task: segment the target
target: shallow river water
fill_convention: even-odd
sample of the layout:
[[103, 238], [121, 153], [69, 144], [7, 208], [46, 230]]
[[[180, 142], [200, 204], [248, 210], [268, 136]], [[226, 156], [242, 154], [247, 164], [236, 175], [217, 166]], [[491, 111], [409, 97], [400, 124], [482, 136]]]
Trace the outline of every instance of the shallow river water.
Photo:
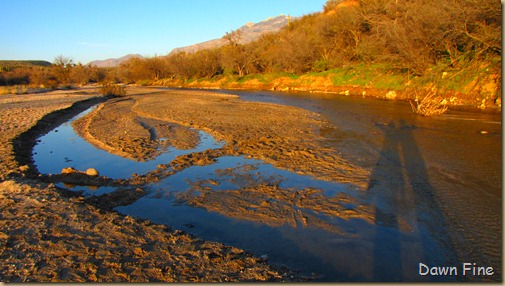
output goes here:
[[[357, 190], [348, 185], [319, 180], [280, 169], [261, 161], [239, 156], [220, 157], [214, 164], [206, 166], [193, 166], [146, 187], [148, 194], [131, 205], [116, 208], [119, 212], [172, 226], [208, 240], [217, 241], [245, 249], [257, 255], [268, 255], [270, 263], [283, 264], [322, 281], [501, 281], [502, 245], [502, 188], [501, 117], [496, 115], [451, 111], [440, 117], [427, 118], [414, 115], [407, 103], [373, 100], [324, 94], [278, 93], [259, 91], [222, 91], [239, 95], [243, 100], [267, 102], [304, 108], [322, 114], [331, 125], [319, 131], [326, 139], [325, 147], [333, 148], [344, 158], [371, 171], [368, 190]], [[319, 213], [309, 214], [325, 222], [324, 226], [263, 223], [259, 220], [228, 216], [185, 204], [180, 199], [181, 195], [189, 196], [194, 193], [238, 190], [261, 184], [268, 184], [295, 191], [310, 188], [318, 189], [330, 200], [341, 194], [352, 196], [358, 203], [375, 206], [374, 222], [357, 218], [347, 219]], [[222, 147], [222, 143], [200, 130], [200, 144], [193, 150], [179, 150], [172, 148], [152, 161], [138, 162], [110, 154], [94, 147], [75, 134], [70, 124], [66, 123], [42, 137], [34, 149], [34, 160], [40, 173], [59, 173], [63, 167], [71, 166], [81, 170], [94, 166], [104, 175], [114, 178], [128, 178], [133, 173], [141, 174], [155, 169], [158, 164], [169, 162], [179, 155]], [[474, 275], [470, 272], [463, 273], [463, 262], [493, 268], [493, 275]], [[425, 270], [420, 263], [429, 267], [455, 267], [458, 272], [451, 275], [423, 275]], [[87, 195], [100, 195], [115, 189], [77, 187]], [[351, 209], [357, 207], [354, 201], [347, 206]]]

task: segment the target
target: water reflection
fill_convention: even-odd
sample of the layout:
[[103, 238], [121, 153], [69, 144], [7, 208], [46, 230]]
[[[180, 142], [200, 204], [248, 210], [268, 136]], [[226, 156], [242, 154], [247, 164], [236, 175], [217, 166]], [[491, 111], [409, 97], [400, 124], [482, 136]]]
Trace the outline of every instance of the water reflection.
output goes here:
[[[430, 256], [435, 260], [440, 256], [439, 262], [471, 261], [481, 265], [489, 265], [495, 269], [495, 275], [486, 277], [457, 277], [473, 281], [502, 281], [502, 213], [503, 209], [502, 170], [502, 121], [501, 114], [452, 110], [439, 117], [421, 117], [412, 113], [408, 103], [382, 101], [332, 95], [296, 94], [284, 93], [280, 95], [265, 91], [249, 92], [235, 92], [244, 98], [260, 101], [275, 101], [281, 104], [305, 108], [320, 113], [328, 119], [338, 132], [336, 136], [329, 134], [328, 143], [350, 161], [374, 171], [371, 191], [377, 190], [370, 199], [380, 210], [394, 204], [396, 209], [388, 211], [401, 228], [409, 225], [404, 221], [410, 222], [412, 232], [401, 231], [399, 238], [411, 233], [416, 235], [412, 238], [399, 240], [402, 249], [392, 252], [398, 257], [413, 257], [412, 263]], [[413, 282], [420, 276], [412, 270], [414, 266], [402, 263], [403, 277], [412, 277]], [[386, 185], [385, 181], [394, 182], [395, 178], [401, 181], [391, 185], [392, 191], [380, 184]], [[388, 149], [398, 151], [396, 156], [387, 153]], [[388, 132], [385, 128], [391, 124], [396, 126]], [[406, 131], [400, 127], [416, 126]], [[412, 154], [408, 154], [410, 147], [414, 148]], [[391, 227], [386, 230], [390, 232], [395, 228]], [[417, 244], [408, 242], [417, 240]]]
[[[63, 124], [54, 130], [39, 138], [33, 152], [33, 159], [39, 172], [43, 174], [59, 174], [63, 168], [72, 167], [78, 170], [85, 170], [89, 168], [94, 168], [99, 170], [100, 174], [114, 179], [131, 177], [133, 173], [139, 174], [143, 174], [156, 169], [158, 164], [165, 164], [182, 155], [222, 147], [223, 143], [219, 142], [203, 131], [196, 131], [199, 137], [199, 142], [196, 148], [190, 149], [179, 146], [181, 149], [165, 146], [164, 152], [151, 160], [139, 162], [135, 160], [115, 155], [95, 147], [82, 138], [77, 134], [72, 126], [72, 122], [84, 116], [95, 109], [95, 106], [74, 117], [68, 122]], [[157, 128], [161, 135], [166, 133], [161, 133], [162, 128]]]
[[[469, 115], [456, 112], [439, 118], [418, 118], [411, 114], [408, 105], [403, 111], [400, 103], [363, 101], [348, 98], [338, 99], [268, 94], [258, 99], [255, 94], [248, 94], [252, 98], [308, 108], [325, 114], [335, 128], [322, 131], [327, 138], [327, 145], [372, 171], [368, 189], [360, 194], [345, 185], [315, 179], [276, 168], [263, 162], [239, 156], [222, 156], [212, 165], [189, 167], [146, 188], [149, 194], [130, 205], [116, 208], [122, 213], [145, 218], [191, 232], [200, 237], [244, 248], [258, 255], [268, 254], [271, 262], [283, 264], [303, 270], [304, 274], [317, 273], [322, 281], [450, 281], [465, 277], [421, 277], [417, 271], [420, 262], [430, 265], [458, 265], [467, 258], [477, 257], [477, 262], [495, 267], [498, 278], [501, 272], [501, 167], [497, 158], [501, 158], [499, 122], [491, 116], [478, 116], [476, 121]], [[59, 173], [63, 167], [71, 166], [82, 171], [90, 166], [99, 169], [102, 174], [115, 178], [145, 173], [171, 161], [178, 155], [218, 148], [222, 145], [203, 132], [198, 132], [202, 143], [194, 150], [169, 149], [167, 153], [149, 162], [134, 162], [94, 148], [89, 150], [67, 123], [37, 145], [34, 158], [41, 173]], [[85, 190], [90, 195], [101, 195], [111, 190]], [[460, 234], [454, 231], [454, 224], [461, 226]], [[488, 131], [484, 137], [482, 130]]]
[[80, 192], [81, 193], [85, 196], [100, 196], [109, 193], [113, 192], [117, 189], [115, 187], [101, 186], [82, 186], [66, 183], [56, 183], [55, 185], [62, 188], [66, 188], [76, 192]]

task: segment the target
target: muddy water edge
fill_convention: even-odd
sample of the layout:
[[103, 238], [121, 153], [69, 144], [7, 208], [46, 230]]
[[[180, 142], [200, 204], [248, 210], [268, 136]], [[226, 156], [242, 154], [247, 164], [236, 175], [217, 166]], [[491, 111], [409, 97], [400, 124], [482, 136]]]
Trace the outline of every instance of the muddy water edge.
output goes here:
[[[226, 91], [215, 93], [174, 91], [163, 92], [136, 100], [117, 100], [98, 113], [77, 124], [77, 133], [100, 148], [138, 163], [143, 158], [151, 160], [163, 152], [188, 149], [175, 160], [167, 158], [156, 167], [126, 179], [123, 184], [144, 186], [147, 193], [142, 197], [116, 209], [121, 212], [174, 226], [201, 237], [248, 249], [256, 255], [268, 254], [270, 261], [296, 268], [323, 281], [501, 281], [501, 215], [502, 211], [501, 180], [501, 120], [499, 115], [481, 114], [454, 111], [437, 118], [427, 118], [414, 115], [407, 104], [330, 95], [235, 91], [239, 98]], [[460, 266], [464, 261], [494, 268], [494, 276], [455, 275], [443, 277], [418, 275], [419, 262], [430, 266]], [[225, 146], [212, 145], [206, 150], [194, 150], [203, 133], [213, 136], [216, 141], [227, 142]], [[112, 140], [118, 128], [125, 131]]]

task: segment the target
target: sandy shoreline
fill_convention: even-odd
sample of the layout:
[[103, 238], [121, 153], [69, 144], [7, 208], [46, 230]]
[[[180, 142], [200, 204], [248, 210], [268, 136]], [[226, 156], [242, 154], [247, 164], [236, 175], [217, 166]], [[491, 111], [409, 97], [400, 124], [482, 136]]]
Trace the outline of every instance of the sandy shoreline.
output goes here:
[[[96, 282], [209, 281], [300, 281], [304, 279], [292, 271], [265, 263], [260, 259], [239, 249], [212, 242], [207, 242], [177, 230], [119, 214], [82, 197], [39, 179], [37, 173], [30, 170], [27, 146], [33, 146], [34, 142], [21, 142], [19, 138], [35, 140], [35, 129], [26, 137], [19, 137], [38, 123], [38, 132], [44, 132], [43, 127], [52, 128], [50, 120], [58, 121], [55, 116], [45, 116], [52, 112], [70, 107], [74, 103], [85, 100], [103, 100], [93, 98], [99, 95], [95, 89], [87, 89], [29, 95], [8, 95], [0, 97], [0, 125], [2, 136], [0, 140], [0, 258], [0, 281], [11, 282], [76, 282], [81, 281]], [[75, 115], [79, 103], [57, 115]], [[134, 89], [132, 93], [152, 93], [150, 90]]]

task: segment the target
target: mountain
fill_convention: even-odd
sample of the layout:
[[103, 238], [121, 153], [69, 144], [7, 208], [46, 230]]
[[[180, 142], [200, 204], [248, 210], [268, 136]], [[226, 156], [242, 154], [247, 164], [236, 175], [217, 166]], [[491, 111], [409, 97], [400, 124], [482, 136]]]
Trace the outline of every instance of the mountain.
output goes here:
[[103, 60], [96, 60], [88, 63], [88, 65], [100, 67], [114, 67], [118, 66], [121, 62], [125, 61], [131, 58], [145, 58], [139, 54], [128, 54], [128, 55], [118, 58], [111, 58]]
[[[292, 20], [291, 16], [286, 16], [281, 14], [280, 16], [269, 18], [258, 23], [253, 23], [251, 22], [246, 24], [235, 31], [239, 31], [240, 35], [239, 44], [245, 44], [251, 42], [257, 39], [262, 35], [268, 33], [275, 32], [279, 30], [286, 25]], [[192, 53], [200, 50], [220, 47], [225, 45], [228, 41], [223, 38], [219, 38], [196, 44], [184, 47], [175, 48], [169, 53], [171, 54], [181, 52]]]

